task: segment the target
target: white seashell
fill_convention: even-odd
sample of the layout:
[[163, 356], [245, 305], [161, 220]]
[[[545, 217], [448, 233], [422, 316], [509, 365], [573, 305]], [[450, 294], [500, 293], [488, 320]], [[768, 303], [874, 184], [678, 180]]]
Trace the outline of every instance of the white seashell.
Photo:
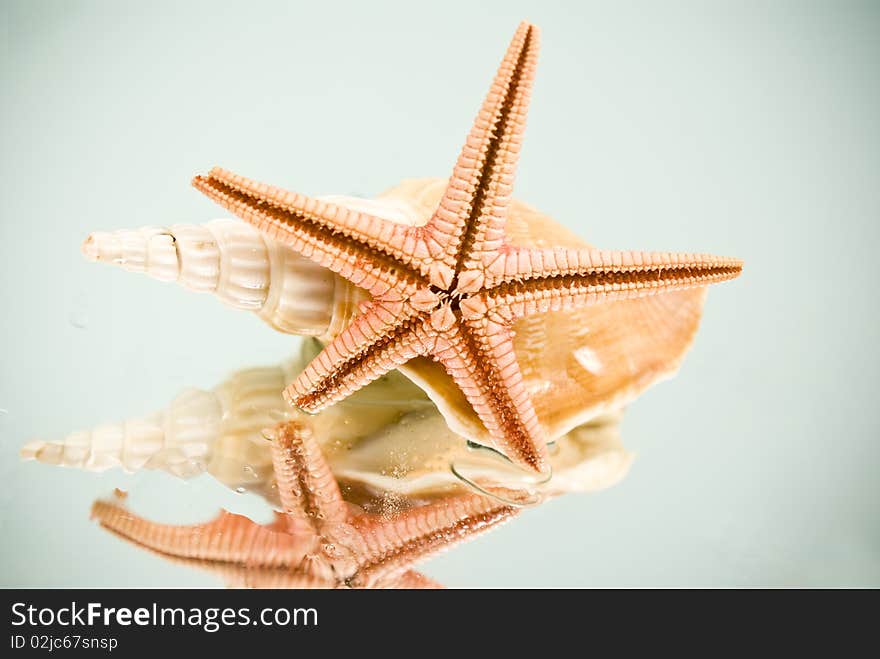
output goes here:
[[272, 466], [267, 443], [261, 438], [260, 430], [285, 418], [288, 410], [279, 392], [294, 377], [287, 363], [277, 367], [245, 369], [236, 373], [212, 391], [189, 389], [176, 396], [167, 409], [143, 418], [99, 426], [90, 431], [75, 432], [59, 441], [33, 440], [21, 448], [20, 455], [23, 459], [99, 472], [118, 467], [129, 473], [143, 469], [163, 470], [181, 478], [191, 478], [206, 471], [231, 488], [252, 487], [257, 490], [271, 481]]
[[352, 287], [339, 285], [341, 281], [330, 272], [275, 241], [265, 239], [256, 229], [245, 223], [233, 220], [221, 219], [202, 225], [177, 225], [92, 233], [83, 244], [82, 251], [89, 260], [111, 263], [130, 271], [141, 272], [161, 281], [174, 281], [192, 291], [212, 293], [228, 306], [254, 312], [269, 325], [281, 332], [304, 335], [321, 335], [334, 330], [334, 311], [338, 309], [350, 316], [354, 302], [347, 299], [353, 294]]
[[[174, 399], [168, 409], [146, 417], [72, 434], [58, 442], [31, 441], [21, 449], [22, 458], [97, 472], [117, 466], [127, 471], [156, 468], [186, 479], [207, 472], [232, 489], [248, 489], [275, 501], [271, 450], [263, 432], [291, 415], [299, 415], [282, 400], [281, 391], [317, 353], [321, 345], [313, 340], [303, 342], [299, 357], [276, 367], [251, 368], [238, 371], [212, 391], [188, 390]], [[416, 385], [394, 371], [358, 391], [348, 399], [313, 416], [302, 416], [322, 445], [323, 452], [351, 502], [363, 505], [377, 499], [391, 506], [399, 496], [409, 500], [437, 496], [462, 487], [462, 483], [450, 467], [467, 463], [469, 477], [496, 481], [521, 474], [518, 470], [510, 471], [506, 461], [469, 450], [464, 439], [450, 430], [439, 410]], [[575, 491], [590, 491], [610, 486], [626, 475], [632, 456], [621, 446], [616, 417], [607, 417], [582, 426], [560, 438], [549, 460], [555, 473], [551, 482], [534, 486], [544, 497]]]
[[132, 419], [121, 423], [100, 425], [89, 431], [74, 432], [58, 442], [34, 440], [22, 447], [20, 454], [23, 459], [98, 472], [117, 467], [129, 472], [145, 469], [162, 469], [180, 477], [190, 477], [204, 470], [204, 459], [217, 434], [222, 411], [216, 396], [211, 392], [190, 389], [183, 392], [172, 401], [167, 410], [142, 418]]

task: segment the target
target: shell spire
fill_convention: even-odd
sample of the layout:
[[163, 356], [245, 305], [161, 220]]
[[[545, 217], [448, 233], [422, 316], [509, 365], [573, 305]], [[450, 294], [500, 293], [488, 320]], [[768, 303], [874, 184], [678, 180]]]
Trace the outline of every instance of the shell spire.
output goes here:
[[167, 409], [147, 416], [115, 423], [103, 424], [90, 430], [73, 432], [59, 441], [32, 440], [20, 449], [22, 459], [98, 472], [119, 467], [128, 473], [144, 469], [162, 469], [183, 478], [190, 477], [203, 470], [202, 463], [206, 458], [222, 414], [221, 404], [214, 393], [191, 388], [178, 395]]
[[162, 470], [182, 478], [191, 478], [206, 471], [229, 487], [261, 490], [271, 486], [271, 458], [261, 434], [262, 429], [285, 417], [289, 410], [280, 395], [282, 387], [293, 378], [292, 363], [286, 362], [278, 366], [242, 369], [212, 390], [186, 389], [164, 409], [144, 417], [98, 426], [90, 430], [74, 432], [57, 441], [32, 440], [19, 450], [22, 459], [98, 472], [117, 467], [129, 473], [144, 469]]
[[277, 242], [267, 239], [251, 226], [239, 221], [219, 219], [201, 225], [179, 224], [168, 227], [151, 226], [90, 234], [82, 245], [82, 253], [89, 261], [111, 263], [133, 272], [141, 272], [161, 281], [176, 282], [188, 290], [211, 293], [226, 304], [234, 308], [252, 311], [268, 324], [281, 332], [303, 335], [322, 335], [333, 330], [334, 324], [345, 322], [345, 318], [335, 319], [335, 315], [351, 313], [356, 297], [351, 287], [341, 286], [333, 274]]

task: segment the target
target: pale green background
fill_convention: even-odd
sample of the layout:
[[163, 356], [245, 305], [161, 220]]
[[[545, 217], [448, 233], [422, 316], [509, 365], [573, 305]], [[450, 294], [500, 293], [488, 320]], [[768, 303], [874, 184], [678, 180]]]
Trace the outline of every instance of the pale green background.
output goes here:
[[211, 387], [237, 367], [277, 362], [292, 351], [294, 341], [211, 298], [82, 260], [78, 245], [90, 230], [212, 219], [223, 213], [189, 187], [190, 177], [216, 164], [305, 193], [376, 193], [406, 176], [447, 175], [517, 22], [526, 17], [543, 28], [543, 46], [516, 193], [602, 247], [711, 251], [745, 258], [743, 278], [712, 289], [697, 342], [676, 379], [653, 388], [629, 409], [624, 425], [625, 443], [639, 455], [626, 481], [601, 494], [566, 497], [525, 513], [515, 523], [426, 564], [426, 572], [451, 586], [549, 586], [880, 585], [877, 261], [880, 230], [880, 4], [867, 2], [714, 3], [454, 2], [3, 2], [0, 302], [2, 476], [0, 585], [214, 585], [213, 580], [120, 544], [86, 520], [90, 502], [117, 486], [132, 490], [138, 510], [153, 517], [196, 521], [222, 505], [246, 512], [262, 510], [256, 501], [226, 491], [206, 477], [187, 484], [159, 473], [98, 475], [18, 462], [16, 449], [32, 435], [48, 437], [157, 409], [185, 386]]

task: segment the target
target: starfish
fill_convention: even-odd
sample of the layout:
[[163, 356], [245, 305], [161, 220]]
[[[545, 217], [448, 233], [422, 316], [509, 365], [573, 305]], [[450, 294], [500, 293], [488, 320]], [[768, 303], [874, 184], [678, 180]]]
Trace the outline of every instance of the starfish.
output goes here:
[[258, 587], [336, 588], [340, 587], [435, 588], [440, 585], [410, 568], [413, 564], [509, 520], [518, 509], [498, 502], [494, 498], [473, 494], [452, 495], [407, 509], [393, 516], [362, 512], [344, 500], [338, 485], [310, 430], [295, 420], [277, 425], [271, 434], [274, 471], [283, 510], [270, 525], [260, 525], [243, 516], [223, 511], [213, 521], [193, 526], [159, 525], [134, 515], [117, 502], [96, 501], [91, 514], [105, 528], [128, 540], [178, 562], [219, 573], [229, 584]]
[[696, 287], [737, 277], [742, 261], [708, 255], [602, 251], [586, 249], [517, 247], [507, 241], [505, 223], [537, 60], [538, 28], [523, 22], [516, 32], [462, 150], [437, 210], [424, 226], [407, 226], [247, 179], [218, 167], [192, 181], [196, 188], [266, 234], [368, 291], [372, 298], [355, 318], [284, 392], [288, 402], [310, 414], [340, 400], [376, 378], [418, 356], [428, 356], [440, 362], [463, 393], [485, 427], [495, 449], [526, 470], [546, 472], [546, 438], [524, 383], [513, 347], [512, 324], [527, 315]]

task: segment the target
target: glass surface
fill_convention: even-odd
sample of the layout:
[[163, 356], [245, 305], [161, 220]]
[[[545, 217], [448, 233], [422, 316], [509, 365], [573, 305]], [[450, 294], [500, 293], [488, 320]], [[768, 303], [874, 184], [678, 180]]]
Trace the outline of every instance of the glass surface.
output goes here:
[[187, 482], [157, 471], [91, 473], [19, 461], [18, 450], [31, 437], [49, 438], [158, 410], [184, 387], [210, 388], [238, 368], [279, 362], [294, 352], [299, 339], [275, 333], [248, 313], [225, 308], [213, 298], [82, 259], [79, 244], [92, 230], [207, 221], [225, 214], [189, 186], [190, 178], [217, 165], [308, 194], [375, 194], [410, 176], [447, 176], [512, 32], [524, 17], [542, 28], [542, 50], [515, 193], [599, 247], [711, 252], [739, 256], [747, 262], [743, 277], [710, 290], [700, 333], [678, 376], [647, 391], [624, 414], [623, 442], [637, 456], [628, 477], [605, 492], [566, 496], [525, 512], [510, 524], [426, 563], [424, 572], [448, 586], [587, 586], [880, 585], [880, 438], [876, 250], [880, 237], [880, 9], [875, 2], [647, 3], [639, 7], [584, 3], [493, 2], [267, 3], [2, 2], [2, 166], [0, 435], [4, 486], [0, 495], [0, 586], [219, 586], [211, 576], [163, 561], [114, 539], [89, 520], [90, 503], [118, 488], [130, 491], [132, 508], [149, 519], [179, 523], [203, 522], [222, 507], [266, 521], [271, 508], [252, 494], [237, 494], [206, 475]]

